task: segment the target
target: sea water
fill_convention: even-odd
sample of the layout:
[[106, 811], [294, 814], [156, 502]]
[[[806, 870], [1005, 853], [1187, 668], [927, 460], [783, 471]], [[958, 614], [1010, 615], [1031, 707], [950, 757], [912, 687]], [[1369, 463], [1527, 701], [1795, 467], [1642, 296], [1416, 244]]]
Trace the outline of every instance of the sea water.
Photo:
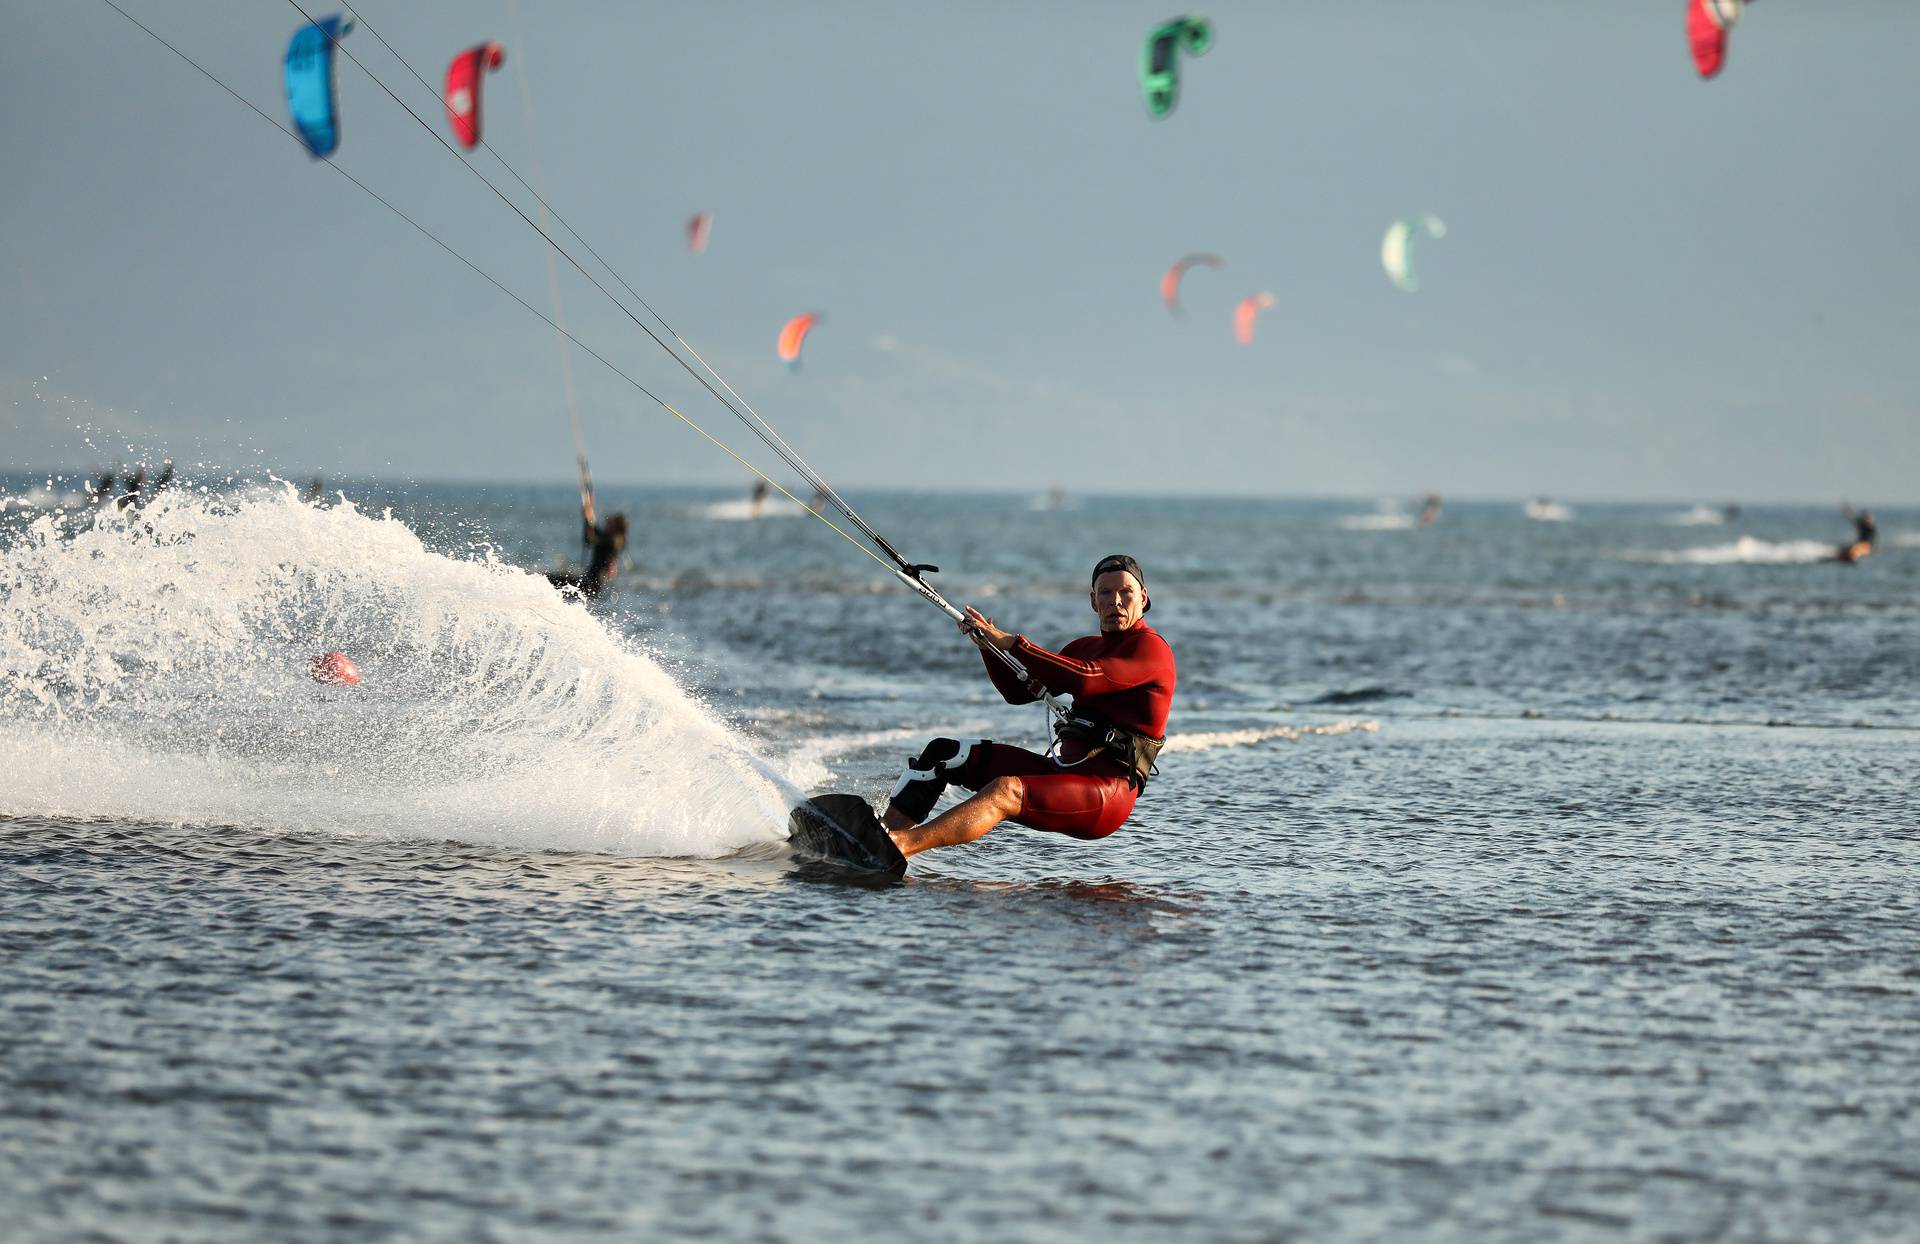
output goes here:
[[[1858, 567], [1823, 561], [1852, 529], [1832, 510], [1755, 507], [1715, 524], [1704, 506], [1579, 504], [1550, 524], [1511, 502], [1450, 503], [1431, 528], [1401, 520], [1417, 503], [875, 495], [850, 498], [958, 600], [1054, 646], [1090, 628], [1086, 567], [1115, 550], [1139, 556], [1182, 676], [1161, 773], [1121, 832], [1092, 845], [1013, 828], [922, 858], [893, 889], [822, 884], [794, 872], [779, 845], [791, 800], [827, 788], [881, 796], [905, 757], [937, 733], [1041, 745], [1040, 711], [1001, 705], [954, 627], [796, 506], [753, 520], [740, 492], [600, 489], [636, 532], [618, 595], [583, 606], [526, 571], [578, 550], [570, 489], [344, 485], [312, 503], [273, 479], [185, 481], [138, 508], [90, 507], [75, 481], [11, 479], [0, 508], [0, 1232], [26, 1239], [1250, 1239], [1920, 1238], [1920, 513], [1880, 510], [1881, 550]], [[359, 688], [314, 684], [307, 659], [338, 648], [360, 665]]]

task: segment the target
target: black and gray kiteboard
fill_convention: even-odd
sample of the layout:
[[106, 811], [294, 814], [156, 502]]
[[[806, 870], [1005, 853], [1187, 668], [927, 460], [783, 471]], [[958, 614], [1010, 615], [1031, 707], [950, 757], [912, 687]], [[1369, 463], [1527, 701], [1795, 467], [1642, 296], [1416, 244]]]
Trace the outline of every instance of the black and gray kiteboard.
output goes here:
[[790, 816], [789, 844], [797, 858], [855, 873], [900, 877], [905, 871], [908, 863], [881, 825], [865, 798], [850, 794], [830, 793], [807, 799], [795, 807]]

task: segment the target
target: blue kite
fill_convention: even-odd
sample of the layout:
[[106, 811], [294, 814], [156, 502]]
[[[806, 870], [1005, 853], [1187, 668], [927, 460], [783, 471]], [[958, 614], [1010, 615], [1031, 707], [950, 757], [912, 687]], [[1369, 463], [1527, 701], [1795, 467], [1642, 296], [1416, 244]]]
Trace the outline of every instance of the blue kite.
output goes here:
[[352, 22], [337, 14], [307, 25], [293, 34], [285, 58], [285, 80], [290, 111], [296, 132], [315, 158], [326, 158], [339, 147], [339, 127], [335, 95], [334, 51], [337, 41], [352, 29]]

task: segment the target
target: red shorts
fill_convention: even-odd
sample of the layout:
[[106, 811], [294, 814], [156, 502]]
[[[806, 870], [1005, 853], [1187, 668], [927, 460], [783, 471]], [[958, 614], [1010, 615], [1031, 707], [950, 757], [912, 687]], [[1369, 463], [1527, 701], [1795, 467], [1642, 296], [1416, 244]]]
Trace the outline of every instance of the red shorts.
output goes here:
[[1035, 829], [1066, 834], [1081, 839], [1100, 839], [1114, 832], [1128, 817], [1139, 793], [1128, 778], [1101, 757], [1066, 769], [1045, 756], [1021, 748], [988, 741], [977, 745], [964, 771], [953, 780], [975, 792], [998, 776], [1020, 777], [1024, 790], [1023, 801], [1012, 821]]

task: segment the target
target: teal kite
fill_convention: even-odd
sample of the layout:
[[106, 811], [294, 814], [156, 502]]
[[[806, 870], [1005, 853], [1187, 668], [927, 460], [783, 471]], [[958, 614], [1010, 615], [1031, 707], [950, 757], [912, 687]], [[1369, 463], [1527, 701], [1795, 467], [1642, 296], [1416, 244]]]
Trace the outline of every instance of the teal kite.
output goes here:
[[308, 23], [293, 35], [285, 59], [285, 82], [290, 111], [296, 132], [315, 158], [326, 158], [339, 147], [339, 124], [336, 107], [334, 52], [337, 41], [352, 29], [352, 21], [336, 15]]
[[1149, 35], [1143, 48], [1140, 69], [1141, 84], [1149, 114], [1156, 119], [1163, 119], [1172, 113], [1177, 102], [1179, 90], [1179, 55], [1182, 50], [1193, 56], [1202, 55], [1212, 46], [1213, 36], [1210, 22], [1203, 18], [1184, 16], [1162, 24]]

